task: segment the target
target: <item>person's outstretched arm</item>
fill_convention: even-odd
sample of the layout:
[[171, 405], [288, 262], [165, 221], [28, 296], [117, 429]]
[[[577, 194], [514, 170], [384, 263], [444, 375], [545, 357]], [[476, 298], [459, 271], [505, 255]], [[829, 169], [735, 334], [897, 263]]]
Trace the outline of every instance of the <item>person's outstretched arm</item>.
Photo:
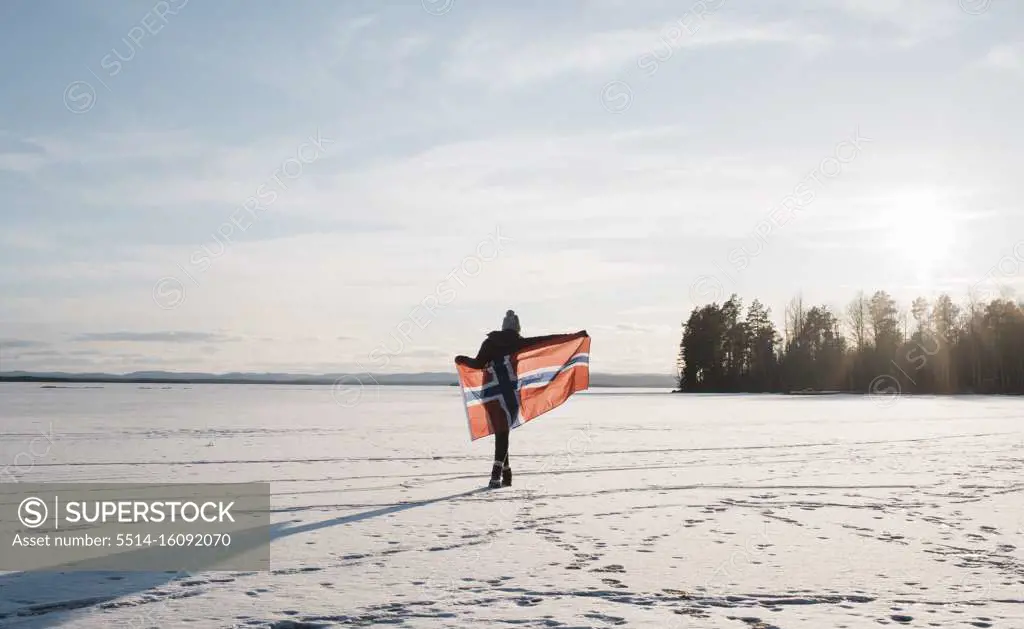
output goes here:
[[[521, 337], [517, 343], [515, 351], [541, 346], [548, 343], [552, 343], [588, 336], [586, 329], [575, 333], [547, 335], [532, 337]], [[456, 363], [480, 369], [486, 367], [487, 363], [495, 358], [492, 342], [488, 338], [482, 344], [475, 358], [464, 356], [456, 356]]]
[[461, 355], [456, 357], [455, 360], [457, 364], [463, 364], [471, 367], [480, 369], [484, 367], [490, 359], [490, 341], [486, 338], [481, 345], [475, 358]]
[[578, 332], [530, 337], [524, 337], [520, 343], [520, 347], [523, 348], [544, 344], [552, 342], [561, 341], [584, 336], [588, 336], [586, 329]]

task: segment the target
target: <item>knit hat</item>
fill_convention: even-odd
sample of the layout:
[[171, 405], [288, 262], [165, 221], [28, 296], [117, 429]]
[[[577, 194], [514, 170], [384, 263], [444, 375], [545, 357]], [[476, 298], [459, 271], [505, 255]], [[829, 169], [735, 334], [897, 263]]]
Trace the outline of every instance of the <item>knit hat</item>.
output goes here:
[[508, 309], [503, 320], [501, 330], [504, 331], [512, 331], [519, 333], [521, 328], [518, 316], [513, 310]]

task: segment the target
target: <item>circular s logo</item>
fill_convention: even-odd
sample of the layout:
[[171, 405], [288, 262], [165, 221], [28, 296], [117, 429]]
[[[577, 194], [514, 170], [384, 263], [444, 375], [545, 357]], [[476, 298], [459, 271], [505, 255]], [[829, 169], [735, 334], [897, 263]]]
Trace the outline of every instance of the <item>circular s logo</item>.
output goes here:
[[180, 280], [172, 276], [168, 276], [158, 280], [153, 289], [153, 299], [157, 306], [165, 310], [170, 310], [176, 308], [184, 302], [186, 297], [184, 286]]
[[42, 525], [46, 520], [48, 516], [48, 509], [46, 503], [38, 497], [29, 497], [22, 501], [18, 509], [18, 516], [20, 521], [25, 527], [35, 529]]
[[700, 304], [719, 301], [722, 297], [724, 292], [724, 287], [722, 283], [716, 276], [710, 275], [702, 275], [691, 284], [689, 292], [691, 300], [696, 304]]
[[971, 15], [981, 15], [989, 10], [992, 0], [959, 0], [959, 5], [964, 12]]
[[897, 378], [887, 374], [883, 374], [876, 377], [872, 380], [868, 388], [868, 397], [873, 399], [881, 406], [886, 407], [894, 405], [899, 399], [902, 393], [901, 386]]
[[422, 8], [428, 13], [435, 16], [441, 16], [447, 14], [452, 8], [456, 0], [421, 0]]
[[70, 83], [65, 89], [63, 98], [66, 109], [75, 114], [83, 114], [88, 112], [94, 107], [96, 100], [96, 91], [90, 83], [81, 80]]
[[625, 112], [631, 105], [633, 101], [633, 91], [629, 84], [620, 80], [616, 80], [605, 85], [601, 92], [601, 102], [606, 111], [610, 113], [617, 114]]

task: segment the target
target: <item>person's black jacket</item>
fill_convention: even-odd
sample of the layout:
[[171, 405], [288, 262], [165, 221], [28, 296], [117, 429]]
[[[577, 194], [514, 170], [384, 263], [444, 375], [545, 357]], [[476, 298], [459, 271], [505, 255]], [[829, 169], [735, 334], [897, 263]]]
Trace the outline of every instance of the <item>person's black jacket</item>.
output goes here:
[[493, 360], [516, 352], [529, 347], [538, 346], [553, 342], [559, 342], [587, 335], [586, 330], [571, 334], [560, 334], [531, 337], [523, 337], [514, 331], [491, 331], [483, 342], [475, 358], [461, 355], [455, 358], [455, 362], [479, 369], [484, 368]]

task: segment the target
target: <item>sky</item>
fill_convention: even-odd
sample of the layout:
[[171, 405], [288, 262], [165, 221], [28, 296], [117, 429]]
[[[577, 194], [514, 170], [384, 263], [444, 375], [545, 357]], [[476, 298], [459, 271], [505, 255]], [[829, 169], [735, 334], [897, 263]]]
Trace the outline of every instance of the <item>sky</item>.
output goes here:
[[674, 373], [682, 323], [693, 308], [736, 294], [768, 304], [777, 321], [793, 296], [839, 309], [859, 291], [888, 290], [906, 309], [914, 297], [1010, 294], [1017, 289], [1024, 256], [1023, 160], [1024, 4], [1009, 0], [632, 0], [477, 2], [461, 0], [251, 2], [6, 0], [0, 11], [0, 183], [0, 370], [131, 371], [288, 371], [297, 373], [451, 371], [455, 354], [474, 354], [486, 332], [499, 327], [506, 308], [517, 310], [526, 336], [588, 330], [594, 371]]

